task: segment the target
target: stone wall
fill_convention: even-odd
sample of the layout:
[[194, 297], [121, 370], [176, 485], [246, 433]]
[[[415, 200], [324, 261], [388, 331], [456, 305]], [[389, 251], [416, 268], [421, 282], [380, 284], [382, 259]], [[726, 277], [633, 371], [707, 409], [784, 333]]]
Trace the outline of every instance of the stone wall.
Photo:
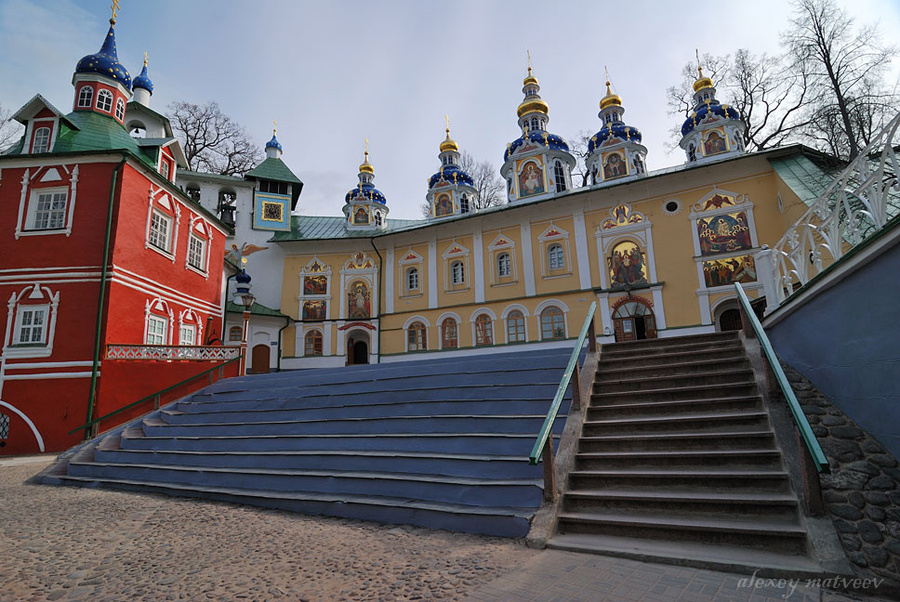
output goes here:
[[829, 462], [831, 474], [820, 475], [824, 500], [848, 557], [861, 576], [885, 578], [889, 580], [886, 586], [893, 588], [900, 587], [900, 471], [897, 460], [871, 435], [862, 430], [797, 371], [785, 364], [784, 369], [800, 403]]

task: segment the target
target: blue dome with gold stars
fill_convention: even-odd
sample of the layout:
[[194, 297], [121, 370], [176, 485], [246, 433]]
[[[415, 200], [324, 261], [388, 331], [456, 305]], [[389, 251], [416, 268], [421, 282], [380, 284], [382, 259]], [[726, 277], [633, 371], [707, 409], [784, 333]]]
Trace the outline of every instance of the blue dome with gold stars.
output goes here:
[[455, 165], [447, 165], [442, 167], [439, 171], [430, 177], [429, 182], [429, 189], [433, 188], [440, 181], [445, 181], [455, 185], [462, 184], [474, 187], [474, 180], [469, 174]]
[[95, 54], [91, 54], [84, 57], [76, 64], [75, 74], [95, 73], [109, 78], [121, 84], [131, 90], [132, 79], [126, 68], [118, 61], [114, 27], [115, 22], [111, 19], [108, 33], [99, 51]]
[[134, 78], [132, 86], [132, 90], [139, 88], [145, 89], [152, 94], [153, 92], [153, 84], [148, 75], [148, 69], [146, 59], [140, 75]]
[[525, 145], [528, 141], [547, 148], [555, 150], [569, 151], [569, 147], [563, 138], [557, 135], [538, 130], [532, 130], [521, 136], [510, 144], [504, 154], [504, 164], [513, 152], [521, 146]]
[[588, 141], [587, 149], [587, 153], [590, 154], [598, 147], [610, 139], [614, 138], [622, 142], [642, 143], [642, 133], [636, 128], [628, 125], [620, 121], [605, 125]]
[[265, 145], [265, 149], [275, 148], [279, 151], [283, 151], [282, 145], [278, 141], [274, 132], [272, 139]]
[[349, 203], [353, 200], [357, 200], [361, 199], [386, 205], [386, 198], [382, 192], [378, 190], [371, 183], [362, 183], [359, 184], [348, 192], [345, 197], [345, 202]]
[[731, 106], [722, 104], [715, 100], [710, 100], [701, 104], [685, 121], [682, 126], [681, 131], [683, 136], [689, 134], [696, 127], [709, 117], [714, 116], [731, 120], [741, 120], [739, 112]]

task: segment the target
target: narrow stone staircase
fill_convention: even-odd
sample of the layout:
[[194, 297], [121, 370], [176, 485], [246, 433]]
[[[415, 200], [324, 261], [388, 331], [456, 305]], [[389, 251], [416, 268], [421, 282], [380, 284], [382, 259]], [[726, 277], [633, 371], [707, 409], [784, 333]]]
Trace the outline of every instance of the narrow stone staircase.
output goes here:
[[[256, 375], [221, 381], [187, 398], [116, 429], [63, 455], [59, 464], [39, 479], [46, 483], [105, 487], [213, 499], [294, 511], [512, 537], [524, 536], [542, 500], [542, 468], [528, 465], [528, 456], [562, 376], [570, 349], [510, 353]], [[557, 443], [564, 421], [557, 419]], [[560, 413], [568, 411], [569, 398]]]
[[807, 535], [799, 506], [748, 359], [737, 333], [714, 334], [603, 345], [593, 391], [568, 486], [561, 501], [557, 534], [548, 543], [549, 547], [732, 570], [781, 569], [816, 572], [819, 566], [808, 557]]

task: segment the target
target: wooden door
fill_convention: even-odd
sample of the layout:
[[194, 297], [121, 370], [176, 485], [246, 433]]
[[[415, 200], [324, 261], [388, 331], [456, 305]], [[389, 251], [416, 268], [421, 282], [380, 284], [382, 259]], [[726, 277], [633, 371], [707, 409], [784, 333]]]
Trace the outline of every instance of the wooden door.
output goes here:
[[250, 371], [253, 373], [268, 373], [270, 370], [270, 350], [269, 345], [264, 344], [260, 344], [252, 347], [251, 362], [251, 367]]

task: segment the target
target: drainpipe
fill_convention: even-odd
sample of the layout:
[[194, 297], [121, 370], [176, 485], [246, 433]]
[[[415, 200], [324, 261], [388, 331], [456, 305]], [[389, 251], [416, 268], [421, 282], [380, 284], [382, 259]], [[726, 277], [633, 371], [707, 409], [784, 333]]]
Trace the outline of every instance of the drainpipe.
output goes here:
[[378, 348], [379, 350], [377, 363], [380, 364], [381, 362], [382, 349], [381, 344], [381, 322], [382, 314], [381, 310], [382, 298], [382, 287], [383, 265], [383, 259], [374, 243], [374, 238], [370, 236], [370, 243], [372, 247], [379, 259], [378, 282], [378, 293], [379, 303], [377, 309], [377, 316], [379, 324], [377, 335]]
[[[87, 412], [86, 425], [92, 422], [93, 411], [96, 401], [97, 381], [100, 363], [101, 334], [103, 322], [103, 313], [106, 294], [107, 273], [109, 266], [109, 257], [112, 229], [112, 225], [119, 171], [126, 162], [127, 157], [123, 156], [122, 160], [117, 164], [112, 173], [111, 178], [103, 256], [101, 273], [100, 292], [95, 329], [95, 341], [94, 346], [89, 401]], [[93, 429], [93, 425], [85, 429], [84, 439], [88, 440]]]
[[[282, 347], [282, 335], [283, 331], [291, 325], [293, 321], [291, 318], [286, 318], [286, 324], [278, 331], [277, 364], [277, 371], [281, 371]], [[296, 355], [296, 349], [295, 352]]]

